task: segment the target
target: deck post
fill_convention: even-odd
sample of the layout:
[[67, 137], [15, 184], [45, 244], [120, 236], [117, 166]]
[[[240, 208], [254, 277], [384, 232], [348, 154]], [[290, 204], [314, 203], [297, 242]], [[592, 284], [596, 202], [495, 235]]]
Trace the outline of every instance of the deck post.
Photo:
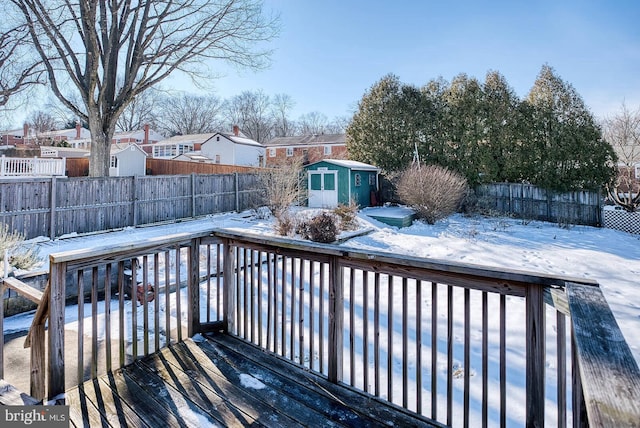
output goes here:
[[343, 344], [344, 312], [343, 303], [344, 299], [343, 290], [343, 269], [337, 256], [332, 256], [329, 265], [329, 297], [328, 320], [328, 381], [335, 383], [342, 381], [343, 371]]
[[31, 326], [30, 368], [30, 395], [38, 400], [44, 399], [45, 395], [45, 339], [45, 323]]
[[65, 300], [66, 262], [54, 263], [52, 259], [50, 263], [50, 282], [51, 288], [49, 308], [49, 331], [48, 336], [49, 340], [48, 377], [48, 393], [49, 399], [53, 399], [57, 395], [64, 393], [65, 387], [64, 335], [65, 319]]
[[4, 379], [4, 303], [4, 297], [5, 289], [4, 282], [0, 279], [0, 332], [3, 332], [0, 336], [0, 379]]
[[188, 337], [193, 337], [195, 334], [200, 332], [200, 310], [199, 275], [200, 239], [193, 239], [189, 248], [189, 256], [188, 291], [188, 306], [187, 323], [188, 321], [187, 331]]
[[224, 331], [227, 333], [231, 333], [235, 332], [235, 316], [236, 310], [235, 306], [234, 281], [234, 248], [231, 244], [231, 239], [224, 239], [223, 242], [224, 253], [223, 266], [223, 317]]
[[544, 428], [545, 400], [545, 359], [546, 355], [545, 344], [545, 308], [543, 286], [531, 284], [527, 288], [525, 293], [526, 305], [526, 427], [531, 428]]

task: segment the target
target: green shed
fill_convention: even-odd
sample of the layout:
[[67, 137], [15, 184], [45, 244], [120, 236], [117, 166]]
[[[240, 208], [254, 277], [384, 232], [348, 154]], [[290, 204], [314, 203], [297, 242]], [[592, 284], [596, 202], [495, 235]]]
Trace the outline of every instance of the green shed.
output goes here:
[[332, 159], [327, 159], [304, 166], [307, 174], [308, 198], [308, 207], [326, 207], [331, 208], [341, 204], [348, 205], [352, 200], [360, 206], [365, 207], [376, 205], [376, 196], [378, 189], [378, 178], [379, 168], [371, 165], [356, 161]]

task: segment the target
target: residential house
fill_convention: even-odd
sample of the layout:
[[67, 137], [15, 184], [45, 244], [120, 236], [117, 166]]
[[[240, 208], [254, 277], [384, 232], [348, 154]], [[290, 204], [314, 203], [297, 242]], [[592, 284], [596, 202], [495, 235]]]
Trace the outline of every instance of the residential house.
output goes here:
[[[128, 143], [136, 144], [142, 147], [150, 147], [154, 144], [164, 139], [164, 136], [158, 132], [150, 128], [151, 127], [147, 124], [140, 130], [115, 132], [111, 140], [112, 144], [130, 144]], [[90, 137], [89, 138], [75, 139], [68, 142], [71, 147], [78, 148], [84, 148], [89, 149], [92, 141]], [[150, 148], [144, 152], [152, 153]]]
[[51, 145], [60, 142], [65, 141], [71, 144], [72, 141], [86, 139], [90, 139], [90, 131], [83, 127], [78, 123], [75, 128], [52, 131], [38, 132], [25, 123], [22, 130], [16, 130], [6, 131], [2, 133], [2, 145], [10, 145], [18, 147], [33, 147]]
[[149, 155], [154, 158], [165, 159], [172, 159], [183, 154], [200, 150], [202, 144], [214, 135], [213, 133], [207, 133], [203, 134], [197, 134], [179, 135], [168, 138], [155, 143], [143, 144], [139, 146]]
[[291, 137], [278, 137], [274, 138], [265, 144], [266, 152], [266, 166], [271, 166], [280, 164], [288, 158], [296, 157], [300, 157], [305, 165], [325, 159], [347, 159], [346, 134], [314, 134]]
[[238, 126], [233, 126], [233, 133], [226, 133], [218, 132], [214, 134], [201, 145], [201, 154], [213, 160], [218, 164], [259, 167], [264, 165], [265, 148], [262, 144], [247, 137], [239, 131]]

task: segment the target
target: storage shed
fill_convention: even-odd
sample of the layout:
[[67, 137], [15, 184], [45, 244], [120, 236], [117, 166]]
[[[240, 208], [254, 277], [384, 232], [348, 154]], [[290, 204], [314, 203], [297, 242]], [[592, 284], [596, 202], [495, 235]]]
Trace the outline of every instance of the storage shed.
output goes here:
[[377, 205], [378, 178], [379, 168], [371, 165], [356, 161], [332, 159], [326, 159], [304, 166], [307, 174], [308, 198], [308, 207], [317, 207], [332, 208], [340, 204], [348, 205], [352, 201], [362, 207]]

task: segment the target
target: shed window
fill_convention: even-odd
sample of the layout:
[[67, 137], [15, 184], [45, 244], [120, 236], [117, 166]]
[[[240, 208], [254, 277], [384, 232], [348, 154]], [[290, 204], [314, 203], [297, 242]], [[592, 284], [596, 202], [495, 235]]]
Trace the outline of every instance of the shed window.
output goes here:
[[118, 158], [115, 156], [111, 156], [110, 159], [110, 167], [113, 168], [117, 168], [118, 166]]
[[376, 184], [376, 175], [374, 174], [369, 174], [369, 185], [371, 186], [375, 186]]
[[360, 187], [361, 185], [361, 175], [360, 173], [356, 173], [354, 176], [355, 185], [356, 187]]

